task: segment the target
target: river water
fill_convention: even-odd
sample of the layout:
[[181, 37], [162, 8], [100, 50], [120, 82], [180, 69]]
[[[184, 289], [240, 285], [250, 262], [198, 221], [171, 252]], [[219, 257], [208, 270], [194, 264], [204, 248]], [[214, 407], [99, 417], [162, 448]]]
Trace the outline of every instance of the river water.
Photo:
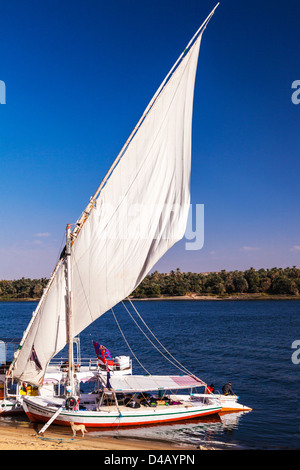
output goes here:
[[[207, 383], [213, 383], [218, 391], [226, 382], [231, 381], [233, 390], [239, 397], [241, 403], [253, 409], [251, 412], [234, 414], [193, 422], [115, 431], [101, 431], [101, 435], [113, 435], [164, 440], [178, 444], [206, 445], [217, 448], [236, 449], [299, 449], [299, 376], [300, 366], [292, 362], [292, 343], [300, 337], [300, 301], [291, 301], [180, 301], [136, 301], [134, 305], [149, 328], [164, 346], [185, 367]], [[105, 314], [80, 334], [81, 356], [95, 358], [91, 339], [105, 345], [113, 355], [130, 355], [133, 361], [133, 373], [146, 374], [142, 366], [152, 374], [182, 374], [155, 349], [127, 312], [123, 305], [119, 304], [110, 312]], [[37, 304], [33, 302], [0, 302], [0, 337], [21, 337]], [[127, 308], [153, 343], [157, 343], [127, 302]]]

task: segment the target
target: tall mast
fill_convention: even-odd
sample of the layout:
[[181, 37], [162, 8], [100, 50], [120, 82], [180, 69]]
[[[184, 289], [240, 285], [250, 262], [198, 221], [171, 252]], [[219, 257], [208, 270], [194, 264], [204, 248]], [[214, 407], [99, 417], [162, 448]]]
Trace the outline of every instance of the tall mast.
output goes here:
[[71, 265], [71, 227], [68, 223], [66, 231], [66, 251], [67, 271], [66, 275], [67, 283], [67, 300], [66, 304], [67, 314], [67, 329], [68, 353], [68, 368], [67, 387], [66, 391], [68, 396], [74, 395], [75, 391], [75, 387], [74, 374], [75, 373], [74, 366], [73, 341], [73, 334], [72, 313], [71, 296], [72, 290]]

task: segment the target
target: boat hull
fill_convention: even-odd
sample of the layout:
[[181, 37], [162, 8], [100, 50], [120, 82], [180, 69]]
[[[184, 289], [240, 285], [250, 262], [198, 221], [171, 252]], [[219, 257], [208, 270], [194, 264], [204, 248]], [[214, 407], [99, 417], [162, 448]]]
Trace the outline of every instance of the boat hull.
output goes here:
[[[159, 406], [155, 408], [147, 407], [143, 407], [136, 409], [125, 409], [122, 407], [118, 410], [114, 409], [110, 410], [93, 411], [81, 410], [77, 411], [63, 410], [53, 422], [55, 424], [65, 426], [69, 426], [71, 422], [78, 424], [83, 424], [87, 427], [100, 428], [129, 427], [168, 423], [199, 418], [210, 415], [216, 414], [221, 410], [221, 406], [211, 405], [204, 405], [199, 403], [199, 405], [173, 406]], [[49, 406], [36, 400], [27, 397], [23, 402], [24, 409], [30, 421], [35, 422], [44, 423], [48, 422], [57, 410], [57, 406]]]
[[0, 400], [0, 417], [11, 416], [19, 415], [24, 414], [24, 408], [23, 410], [22, 402], [20, 400], [6, 399], [2, 399], [4, 400]]
[[[238, 401], [238, 397], [234, 396], [230, 396], [220, 395], [222, 396], [218, 396], [219, 401], [222, 407], [221, 412], [221, 413], [242, 412], [248, 411], [252, 411], [252, 409], [246, 406], [239, 403]], [[210, 403], [214, 403], [213, 399]]]

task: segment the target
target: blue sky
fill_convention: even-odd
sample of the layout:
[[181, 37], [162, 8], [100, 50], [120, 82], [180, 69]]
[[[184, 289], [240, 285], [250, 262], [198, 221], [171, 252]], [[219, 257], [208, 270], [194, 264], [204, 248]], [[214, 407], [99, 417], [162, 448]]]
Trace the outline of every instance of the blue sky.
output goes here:
[[[0, 279], [50, 276], [63, 242], [66, 223], [76, 221], [129, 135], [155, 91], [192, 36], [217, 2], [208, 0], [148, 0], [136, 1], [68, 0], [22, 1], [1, 2], [0, 37], [0, 79], [6, 83], [6, 104], [0, 104], [0, 221]], [[300, 6], [298, 0], [268, 2], [223, 0], [204, 34], [199, 58], [194, 105], [192, 163], [192, 204], [205, 204], [205, 244], [201, 251], [186, 251], [184, 240], [175, 245], [155, 267], [163, 272], [178, 268], [196, 272], [300, 265], [299, 178], [299, 140], [300, 106], [292, 103], [292, 82], [300, 79], [299, 55], [300, 35]]]

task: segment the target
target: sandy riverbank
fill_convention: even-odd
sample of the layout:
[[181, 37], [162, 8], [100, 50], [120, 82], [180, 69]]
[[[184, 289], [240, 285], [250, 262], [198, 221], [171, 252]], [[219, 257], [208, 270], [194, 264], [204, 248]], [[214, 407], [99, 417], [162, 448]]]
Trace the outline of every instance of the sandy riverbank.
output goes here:
[[36, 425], [24, 423], [10, 423], [12, 424], [2, 423], [0, 419], [0, 450], [91, 450], [112, 451], [139, 451], [152, 450], [161, 451], [165, 450], [172, 451], [180, 451], [197, 450], [195, 446], [176, 446], [166, 442], [140, 439], [126, 439], [117, 435], [114, 437], [102, 437], [94, 436], [92, 431], [83, 438], [78, 434], [74, 439], [71, 429], [55, 426], [50, 426], [46, 431], [44, 437], [38, 435], [38, 431], [41, 429], [42, 425]]
[[129, 299], [135, 302], [138, 301], [169, 301], [167, 300], [178, 301], [188, 300], [191, 301], [228, 301], [263, 300], [300, 300], [300, 296], [277, 295], [257, 294], [250, 294], [240, 294], [219, 296], [215, 295], [198, 295], [194, 294], [182, 296], [175, 296], [171, 297], [163, 296], [159, 297], [137, 298], [131, 298]]
[[[138, 301], [166, 301], [170, 300], [179, 301], [185, 300], [194, 301], [225, 301], [256, 300], [300, 300], [300, 295], [271, 295], [263, 293], [246, 293], [244, 294], [234, 294], [230, 295], [228, 294], [220, 296], [216, 295], [199, 295], [193, 294], [181, 296], [171, 296], [149, 297], [138, 298], [130, 297], [130, 300], [135, 302]], [[9, 299], [0, 297], [0, 302], [37, 302], [40, 300], [37, 298]]]

